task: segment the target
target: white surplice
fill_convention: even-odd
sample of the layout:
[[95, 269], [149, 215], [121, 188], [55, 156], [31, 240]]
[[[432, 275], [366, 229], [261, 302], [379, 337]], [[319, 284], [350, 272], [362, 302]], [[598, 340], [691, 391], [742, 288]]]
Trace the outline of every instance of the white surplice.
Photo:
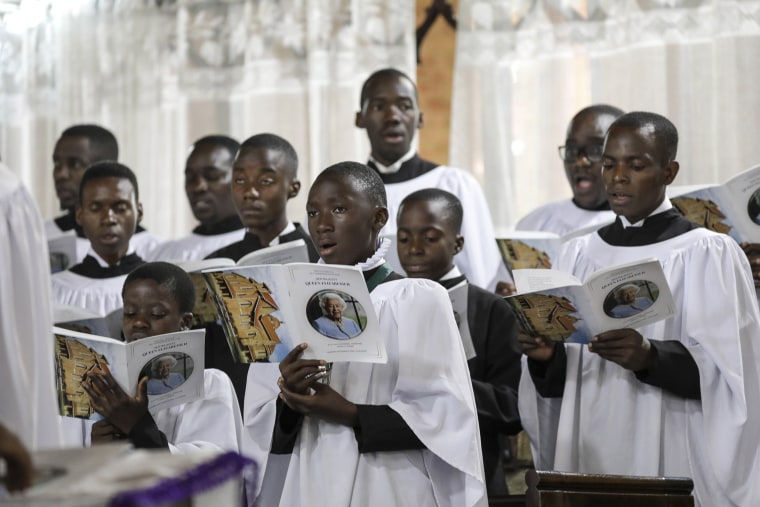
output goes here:
[[[217, 369], [205, 369], [204, 374], [204, 396], [200, 399], [172, 407], [150, 412], [159, 430], [165, 434], [171, 452], [176, 453], [204, 449], [240, 452], [243, 428], [241, 414], [233, 385], [227, 375]], [[76, 447], [90, 445], [91, 428], [95, 421], [63, 417], [67, 446]]]
[[520, 413], [534, 448], [537, 468], [589, 473], [692, 477], [698, 506], [741, 506], [760, 505], [760, 349], [760, 320], [747, 258], [732, 238], [698, 228], [671, 239], [643, 246], [617, 247], [605, 243], [596, 232], [568, 242], [556, 267], [583, 279], [599, 269], [652, 257], [659, 258], [676, 302], [677, 315], [667, 320], [637, 329], [643, 336], [655, 340], [678, 340], [686, 347], [699, 368], [701, 402], [682, 398], [638, 380], [632, 372], [599, 357], [580, 344], [567, 344], [567, 374], [563, 398], [543, 398], [537, 395], [527, 368], [523, 369], [519, 395]]
[[176, 262], [192, 260], [201, 260], [213, 252], [232, 243], [242, 240], [245, 234], [245, 228], [241, 228], [234, 231], [219, 234], [209, 235], [204, 235], [192, 233], [182, 238], [165, 242], [148, 254], [145, 260], [152, 261], [159, 261]]
[[492, 218], [482, 189], [476, 179], [464, 170], [445, 166], [439, 166], [429, 171], [405, 182], [385, 184], [389, 214], [389, 219], [382, 232], [384, 234], [396, 234], [397, 227], [396, 218], [401, 201], [407, 196], [415, 191], [427, 188], [438, 188], [449, 192], [458, 197], [462, 204], [464, 212], [461, 233], [465, 239], [465, 245], [461, 252], [454, 257], [454, 262], [471, 283], [491, 291], [495, 290], [498, 281], [510, 281], [511, 277], [503, 263], [496, 242]]
[[48, 250], [41, 217], [32, 197], [14, 173], [0, 162], [0, 259], [0, 408], [0, 421], [20, 437], [23, 443], [33, 450], [60, 447], [61, 435], [58, 423], [53, 366], [52, 314]]
[[537, 208], [526, 215], [517, 222], [515, 229], [522, 231], [537, 231], [550, 232], [562, 236], [577, 230], [595, 225], [600, 226], [613, 222], [616, 216], [614, 212], [610, 210], [596, 211], [583, 209], [574, 204], [571, 198], [543, 205]]
[[[428, 280], [405, 279], [380, 284], [371, 294], [388, 354], [388, 364], [334, 363], [330, 380], [330, 386], [353, 403], [388, 406], [399, 413], [426, 448], [400, 451], [360, 453], [353, 428], [305, 416], [289, 463], [279, 504], [285, 506], [325, 502], [335, 506], [462, 506], [487, 505], [476, 410], [466, 360], [445, 288]], [[270, 447], [275, 414], [276, 384], [272, 386], [277, 377], [274, 371], [260, 370], [256, 386], [251, 383], [251, 372], [246, 398], [245, 423], [249, 438], [255, 441], [253, 455], [258, 461], [262, 453]]]

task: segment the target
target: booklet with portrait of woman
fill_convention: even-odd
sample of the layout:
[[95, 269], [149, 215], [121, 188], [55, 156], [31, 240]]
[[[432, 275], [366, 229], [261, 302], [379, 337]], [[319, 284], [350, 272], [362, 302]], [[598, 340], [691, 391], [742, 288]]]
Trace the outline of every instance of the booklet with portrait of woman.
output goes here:
[[92, 381], [91, 375], [109, 373], [124, 391], [131, 396], [135, 396], [138, 381], [145, 376], [149, 377], [147, 384], [149, 409], [164, 409], [201, 398], [204, 393], [205, 329], [189, 330], [143, 338], [129, 343], [111, 338], [78, 332], [54, 326], [54, 365], [59, 412], [62, 416], [88, 419], [98, 417], [91, 406], [89, 396], [82, 384]]
[[382, 363], [386, 361], [386, 351], [367, 286], [361, 271], [353, 267], [305, 263], [293, 263], [280, 265], [239, 266], [203, 271], [207, 285], [233, 356], [239, 362], [279, 362], [296, 345], [305, 342], [310, 346], [303, 353], [304, 359], [321, 359], [331, 362], [348, 361]]

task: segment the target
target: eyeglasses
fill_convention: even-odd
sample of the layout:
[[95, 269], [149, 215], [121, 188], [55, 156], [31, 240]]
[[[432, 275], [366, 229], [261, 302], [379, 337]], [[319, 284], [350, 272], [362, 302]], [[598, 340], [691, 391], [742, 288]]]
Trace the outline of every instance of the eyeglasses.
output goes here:
[[566, 162], [574, 162], [582, 152], [590, 162], [599, 162], [602, 160], [603, 150], [603, 145], [574, 146], [569, 145], [558, 146], [559, 157]]

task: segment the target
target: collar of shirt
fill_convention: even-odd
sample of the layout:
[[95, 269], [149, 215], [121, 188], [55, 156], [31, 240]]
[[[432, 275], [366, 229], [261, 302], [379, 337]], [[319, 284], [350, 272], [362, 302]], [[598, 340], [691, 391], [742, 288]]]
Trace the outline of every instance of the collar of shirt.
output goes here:
[[625, 217], [621, 215], [619, 217], [621, 221], [623, 228], [634, 227], [642, 227], [646, 219], [652, 216], [659, 214], [672, 208], [673, 207], [671, 201], [666, 197], [660, 205], [646, 217], [632, 224]]
[[296, 230], [294, 223], [289, 221], [285, 228], [270, 242], [268, 246], [274, 246], [280, 244], [280, 236], [292, 233]]
[[[95, 259], [101, 267], [106, 268], [112, 267], [108, 263], [93, 250], [91, 246], [90, 247], [87, 254]], [[130, 242], [128, 250], [124, 256], [130, 255], [135, 253], [135, 249]], [[120, 261], [115, 265], [117, 266], [122, 262]]]
[[387, 166], [384, 165], [380, 162], [373, 158], [370, 153], [369, 160], [373, 162], [381, 174], [388, 174], [395, 173], [399, 171], [403, 163], [413, 158], [416, 154], [416, 150], [413, 146], [405, 155], [393, 163]]
[[452, 279], [458, 277], [462, 275], [460, 271], [456, 265], [451, 269], [451, 270], [441, 277], [439, 281], [442, 281]]

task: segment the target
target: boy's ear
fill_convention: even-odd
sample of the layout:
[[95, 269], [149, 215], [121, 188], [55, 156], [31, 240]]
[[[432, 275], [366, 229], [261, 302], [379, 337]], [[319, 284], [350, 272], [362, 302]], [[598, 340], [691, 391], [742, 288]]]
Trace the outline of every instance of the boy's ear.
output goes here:
[[375, 208], [375, 211], [373, 225], [374, 231], [378, 232], [385, 226], [388, 221], [389, 216], [388, 209], [384, 207], [379, 206]]
[[75, 219], [77, 224], [81, 226], [81, 218], [82, 208], [81, 206], [77, 204], [75, 208]]
[[143, 208], [141, 203], [137, 203], [137, 224], [140, 224], [143, 218]]
[[193, 320], [193, 313], [189, 312], [187, 312], [182, 315], [180, 323], [180, 330], [188, 330], [191, 328]]
[[420, 111], [419, 113], [418, 124], [417, 128], [420, 129], [424, 126], [424, 117], [423, 112]]
[[664, 169], [664, 180], [666, 185], [670, 185], [674, 180], [679, 171], [680, 167], [679, 163], [676, 161], [671, 161]]
[[361, 110], [356, 112], [355, 119], [355, 126], [358, 128], [365, 128], [365, 126], [364, 117], [362, 112]]
[[298, 195], [300, 191], [301, 185], [300, 181], [296, 180], [293, 180], [289, 186], [288, 193], [288, 199], [294, 198]]
[[461, 234], [456, 236], [455, 243], [454, 253], [457, 254], [462, 251], [464, 244], [465, 240], [463, 236]]

